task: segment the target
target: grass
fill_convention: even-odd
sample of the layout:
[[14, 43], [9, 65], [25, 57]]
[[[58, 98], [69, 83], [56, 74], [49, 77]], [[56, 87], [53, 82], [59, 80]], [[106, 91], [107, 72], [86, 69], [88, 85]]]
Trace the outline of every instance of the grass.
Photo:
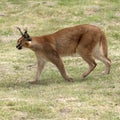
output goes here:
[[[0, 70], [0, 119], [3, 120], [60, 120], [62, 119], [67, 120], [120, 120], [120, 56], [119, 52], [120, 48], [119, 42], [120, 34], [120, 10], [119, 8], [120, 4], [120, 0], [77, 0], [79, 1], [71, 0], [27, 0], [1, 0], [0, 3]], [[65, 82], [59, 73], [55, 66], [50, 63], [47, 64], [42, 74], [41, 79], [38, 85], [32, 85], [27, 82], [33, 80], [35, 75], [36, 69], [36, 59], [34, 53], [31, 51], [26, 49], [19, 51], [15, 48], [16, 44], [16, 40], [20, 37], [20, 35], [15, 26], [19, 26], [23, 28], [28, 28], [30, 35], [41, 35], [51, 33], [59, 29], [66, 27], [85, 23], [93, 24], [98, 26], [105, 31], [108, 41], [109, 51], [109, 55], [112, 60], [111, 75], [102, 75], [101, 73], [104, 68], [103, 64], [97, 61], [98, 65], [96, 69], [86, 78], [84, 80], [80, 80], [80, 75], [87, 67], [86, 63], [80, 58], [76, 57], [73, 58], [69, 57], [64, 59], [65, 66], [68, 72], [74, 79], [74, 83]]]

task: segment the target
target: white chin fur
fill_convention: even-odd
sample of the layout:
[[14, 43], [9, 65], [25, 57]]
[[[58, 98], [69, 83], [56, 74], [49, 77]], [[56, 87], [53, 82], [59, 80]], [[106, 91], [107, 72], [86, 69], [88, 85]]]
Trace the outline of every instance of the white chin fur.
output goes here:
[[30, 44], [31, 44], [31, 41], [27, 42]]

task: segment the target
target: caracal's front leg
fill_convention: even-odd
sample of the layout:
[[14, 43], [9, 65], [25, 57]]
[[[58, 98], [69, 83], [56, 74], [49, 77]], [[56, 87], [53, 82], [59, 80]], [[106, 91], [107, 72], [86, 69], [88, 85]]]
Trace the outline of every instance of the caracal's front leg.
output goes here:
[[[60, 57], [57, 53], [58, 52], [54, 51], [50, 53], [52, 54], [50, 55], [48, 55], [48, 59], [55, 65], [56, 65], [56, 66], [60, 72], [63, 78], [68, 81], [71, 82], [73, 82], [73, 79], [67, 75], [66, 71], [65, 70], [64, 65]], [[54, 53], [54, 54], [53, 55], [53, 53]]]
[[35, 80], [30, 82], [32, 84], [37, 84], [40, 77], [40, 75], [44, 67], [46, 62], [43, 60], [38, 60], [37, 72], [36, 75]]

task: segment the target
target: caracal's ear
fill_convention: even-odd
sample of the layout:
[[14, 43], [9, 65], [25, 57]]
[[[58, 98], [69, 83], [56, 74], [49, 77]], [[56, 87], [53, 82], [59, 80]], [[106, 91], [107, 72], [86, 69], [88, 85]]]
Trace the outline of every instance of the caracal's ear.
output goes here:
[[25, 37], [27, 41], [32, 41], [32, 39], [28, 33], [26, 28], [25, 30], [24, 28], [24, 39]]
[[28, 34], [27, 28], [24, 29], [24, 34]]
[[22, 36], [24, 36], [24, 35], [20, 28], [19, 27], [15, 27], [18, 29]]
[[22, 31], [18, 26], [17, 28], [21, 34], [23, 38], [24, 36], [25, 40], [30, 41], [32, 41], [32, 39], [29, 35], [26, 28], [25, 30], [24, 28], [24, 34]]

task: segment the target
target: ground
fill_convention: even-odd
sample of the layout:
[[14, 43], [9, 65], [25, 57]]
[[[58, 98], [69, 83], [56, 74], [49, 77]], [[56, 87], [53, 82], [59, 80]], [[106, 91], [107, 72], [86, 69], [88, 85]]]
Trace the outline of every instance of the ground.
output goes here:
[[[60, 120], [62, 119], [67, 120], [120, 120], [120, 51], [120, 9], [120, 0], [76, 0], [45, 0], [1, 0], [0, 3], [0, 119], [3, 120]], [[64, 63], [67, 70], [70, 76], [74, 79], [74, 83], [69, 83], [64, 80], [59, 73], [55, 66], [50, 63], [47, 64], [42, 74], [41, 79], [38, 85], [33, 85], [29, 84], [29, 81], [34, 80], [37, 65], [35, 56], [33, 52], [27, 49], [19, 51], [15, 48], [17, 39], [20, 37], [20, 32], [15, 28], [18, 26], [22, 28], [27, 28], [30, 35], [35, 35], [37, 36], [52, 33], [62, 28], [68, 27], [80, 24], [87, 24], [98, 25], [106, 34], [108, 42], [109, 56], [112, 61], [111, 71], [110, 75], [103, 75], [102, 72], [104, 70], [104, 66], [101, 62], [97, 61], [97, 67], [88, 77], [84, 79], [80, 79], [80, 76], [84, 70], [88, 67], [86, 63], [79, 57], [71, 57], [63, 58]]]

